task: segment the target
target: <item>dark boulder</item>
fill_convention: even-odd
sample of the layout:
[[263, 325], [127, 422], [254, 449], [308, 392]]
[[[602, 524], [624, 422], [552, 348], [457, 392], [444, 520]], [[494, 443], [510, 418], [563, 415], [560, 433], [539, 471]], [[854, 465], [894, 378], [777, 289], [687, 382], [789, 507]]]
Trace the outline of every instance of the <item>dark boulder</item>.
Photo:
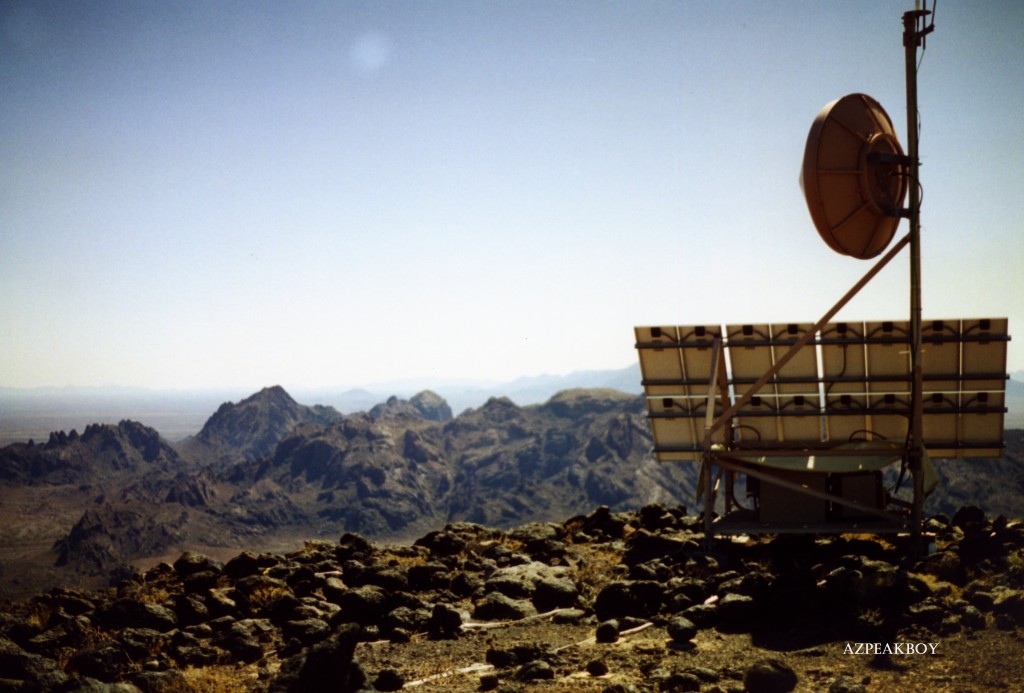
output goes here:
[[190, 551], [186, 551], [174, 562], [173, 566], [178, 575], [183, 578], [202, 571], [219, 570], [219, 566], [210, 558], [202, 554]]
[[113, 681], [118, 679], [132, 666], [132, 660], [121, 645], [107, 641], [77, 651], [69, 661], [67, 669], [81, 676], [94, 678], [104, 681]]
[[692, 621], [682, 616], [675, 616], [668, 621], [667, 628], [667, 632], [674, 642], [679, 643], [686, 643], [692, 640], [698, 634], [698, 628]]
[[93, 616], [97, 623], [108, 629], [119, 629], [129, 627], [147, 628], [162, 632], [170, 631], [179, 625], [174, 611], [158, 604], [137, 601], [130, 598], [122, 598], [104, 607], [97, 609]]
[[756, 621], [758, 613], [757, 606], [754, 599], [750, 596], [733, 593], [726, 595], [718, 601], [717, 606], [718, 624], [720, 628], [731, 630], [744, 630]]
[[646, 529], [641, 529], [631, 535], [627, 543], [627, 549], [622, 561], [631, 566], [645, 563], [654, 559], [672, 559], [679, 560], [689, 553], [699, 551], [700, 547], [696, 541], [654, 533]]
[[614, 581], [600, 591], [594, 603], [594, 608], [599, 620], [605, 620], [625, 616], [632, 616], [646, 618], [658, 613], [664, 599], [664, 585], [653, 581], [631, 581]]
[[448, 639], [456, 637], [460, 631], [463, 622], [461, 613], [456, 609], [446, 604], [436, 604], [433, 608], [428, 625], [428, 632], [432, 638], [439, 639]]
[[349, 623], [341, 625], [325, 640], [285, 660], [269, 688], [270, 693], [310, 693], [314, 691], [337, 691], [341, 693], [353, 693], [362, 689], [368, 680], [353, 656], [362, 631], [358, 625]]
[[379, 671], [373, 682], [373, 686], [375, 690], [383, 692], [390, 692], [402, 690], [405, 684], [405, 680], [397, 670], [390, 668]]
[[513, 599], [499, 592], [493, 592], [486, 595], [474, 608], [473, 617], [482, 620], [516, 620], [537, 614], [536, 610], [529, 601]]
[[516, 671], [515, 678], [520, 681], [524, 681], [549, 680], [554, 678], [555, 674], [554, 670], [550, 663], [543, 660], [534, 660], [523, 665]]
[[5, 637], [0, 637], [0, 672], [2, 677], [15, 684], [10, 690], [52, 690], [63, 684], [68, 678], [54, 660], [27, 652], [18, 645]]
[[316, 618], [307, 619], [285, 622], [281, 628], [282, 637], [286, 640], [295, 639], [303, 645], [312, 645], [326, 638], [331, 632], [326, 621]]
[[747, 669], [744, 675], [743, 682], [747, 693], [787, 693], [795, 689], [798, 679], [796, 673], [783, 661], [776, 659], [766, 659], [756, 662]]
[[616, 618], [601, 622], [597, 627], [595, 633], [595, 640], [599, 643], [613, 643], [617, 641], [619, 636], [620, 623]]
[[718, 607], [717, 603], [700, 603], [689, 607], [684, 610], [681, 615], [691, 621], [697, 626], [701, 628], [705, 628], [713, 626], [716, 622], [718, 618]]
[[341, 609], [341, 617], [344, 621], [356, 623], [363, 626], [379, 623], [381, 619], [388, 610], [388, 593], [383, 589], [374, 585], [367, 585], [349, 590], [341, 594], [338, 602]]

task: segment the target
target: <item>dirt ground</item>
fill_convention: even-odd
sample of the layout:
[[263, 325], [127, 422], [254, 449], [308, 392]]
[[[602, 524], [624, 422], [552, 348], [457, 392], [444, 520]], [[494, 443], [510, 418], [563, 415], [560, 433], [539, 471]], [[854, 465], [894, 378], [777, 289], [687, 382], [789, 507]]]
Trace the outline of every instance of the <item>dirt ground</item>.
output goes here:
[[[927, 632], [901, 634], [899, 642], [937, 642], [935, 654], [894, 657], [888, 664], [871, 655], [844, 654], [848, 643], [854, 651], [858, 643], [824, 642], [799, 649], [781, 650], [758, 646], [750, 634], [728, 634], [712, 629], [699, 631], [691, 650], [674, 646], [664, 627], [652, 624], [622, 635], [616, 643], [595, 643], [593, 625], [557, 625], [548, 617], [483, 629], [472, 629], [457, 640], [435, 641], [416, 637], [409, 643], [369, 642], [357, 647], [356, 657], [372, 682], [379, 671], [394, 668], [405, 680], [405, 689], [461, 693], [481, 690], [481, 676], [496, 673], [501, 684], [514, 681], [515, 667], [499, 671], [485, 663], [488, 648], [507, 650], [519, 645], [536, 645], [558, 652], [553, 680], [518, 683], [526, 689], [597, 692], [615, 684], [635, 684], [642, 690], [655, 690], [660, 672], [693, 672], [704, 682], [700, 690], [742, 690], [743, 672], [758, 659], [775, 658], [784, 661], [798, 676], [796, 691], [825, 692], [836, 679], [844, 676], [874, 692], [933, 691], [937, 693], [964, 693], [968, 691], [1024, 691], [1024, 640], [1017, 632], [989, 629], [941, 638]], [[607, 673], [595, 677], [586, 670], [595, 659], [607, 666]]]

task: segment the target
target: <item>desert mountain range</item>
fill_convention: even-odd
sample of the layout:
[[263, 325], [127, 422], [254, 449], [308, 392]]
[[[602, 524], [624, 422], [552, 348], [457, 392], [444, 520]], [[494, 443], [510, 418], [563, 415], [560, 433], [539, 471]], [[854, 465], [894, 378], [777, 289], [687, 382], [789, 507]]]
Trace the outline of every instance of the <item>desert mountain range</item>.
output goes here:
[[[4, 520], [0, 535], [0, 589], [4, 595], [22, 596], [50, 584], [101, 585], [189, 549], [226, 557], [240, 550], [284, 550], [308, 540], [355, 532], [375, 540], [407, 541], [452, 522], [468, 522], [509, 529], [527, 522], [558, 521], [605, 506], [619, 512], [658, 502], [670, 506], [693, 504], [696, 465], [660, 465], [650, 455], [651, 438], [642, 397], [612, 389], [566, 389], [542, 403], [521, 406], [499, 396], [455, 416], [446, 400], [428, 390], [406, 399], [392, 397], [363, 412], [344, 415], [332, 407], [302, 405], [276, 385], [218, 408], [196, 435], [171, 444], [154, 429], [136, 421], [88, 425], [83, 431], [53, 432], [45, 442], [15, 443], [0, 449], [0, 498]], [[952, 515], [959, 506], [982, 503], [991, 515], [1024, 516], [1024, 478], [1020, 466], [1024, 432], [1008, 431], [1006, 456], [998, 461], [942, 461], [937, 465], [944, 484], [929, 500], [927, 511]]]

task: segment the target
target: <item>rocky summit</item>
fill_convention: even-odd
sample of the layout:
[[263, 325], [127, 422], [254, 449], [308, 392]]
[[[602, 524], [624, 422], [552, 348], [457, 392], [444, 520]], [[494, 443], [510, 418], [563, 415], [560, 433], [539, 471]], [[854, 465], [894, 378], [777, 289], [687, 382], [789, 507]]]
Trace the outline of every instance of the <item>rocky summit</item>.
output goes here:
[[465, 522], [448, 524], [404, 545], [379, 544], [349, 532], [333, 541], [309, 541], [287, 554], [243, 552], [223, 561], [189, 551], [100, 591], [58, 588], [0, 608], [0, 691], [392, 691], [396, 690], [642, 692], [931, 691], [1012, 690], [1024, 679], [1020, 656], [1024, 618], [1024, 524], [969, 508], [927, 521], [936, 549], [922, 560], [911, 560], [904, 545], [867, 537], [785, 537], [716, 542], [710, 551], [701, 550], [698, 518], [678, 506], [652, 504], [626, 513], [603, 508], [556, 523], [531, 523], [505, 530]]
[[271, 454], [280, 438], [301, 423], [329, 424], [342, 418], [332, 407], [300, 405], [281, 386], [267, 387], [239, 403], [226, 402], [213, 414], [194, 438], [185, 440], [181, 445], [186, 455], [216, 465], [227, 465], [233, 461], [255, 459]]

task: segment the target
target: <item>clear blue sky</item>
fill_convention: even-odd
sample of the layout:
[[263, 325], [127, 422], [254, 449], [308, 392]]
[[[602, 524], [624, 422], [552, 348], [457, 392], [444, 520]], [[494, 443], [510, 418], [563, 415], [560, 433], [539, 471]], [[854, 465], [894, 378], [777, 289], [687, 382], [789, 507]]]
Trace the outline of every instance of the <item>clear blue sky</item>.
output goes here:
[[[0, 386], [119, 385], [162, 387], [353, 385], [409, 377], [511, 378], [522, 375], [623, 367], [634, 362], [633, 325], [816, 320], [871, 264], [837, 255], [817, 238], [797, 181], [808, 128], [822, 105], [851, 91], [872, 94], [888, 110], [904, 143], [906, 126], [901, 15], [913, 2], [854, 2], [472, 2], [457, 0], [410, 2], [5, 2], [0, 14]], [[1010, 316], [1010, 370], [1024, 369], [1024, 51], [1024, 3], [942, 1], [921, 67], [924, 311], [928, 318]], [[848, 320], [907, 318], [907, 259], [902, 255], [840, 315]]]

